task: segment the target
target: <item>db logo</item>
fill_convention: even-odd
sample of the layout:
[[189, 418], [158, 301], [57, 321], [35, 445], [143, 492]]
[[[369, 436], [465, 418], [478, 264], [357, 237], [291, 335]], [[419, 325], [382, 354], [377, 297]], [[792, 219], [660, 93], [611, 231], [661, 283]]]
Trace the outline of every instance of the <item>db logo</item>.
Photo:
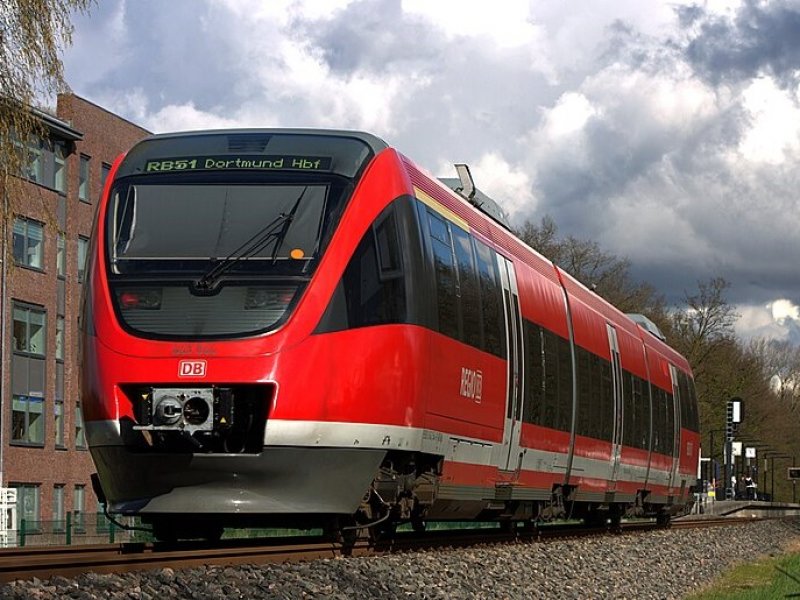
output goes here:
[[183, 360], [179, 362], [178, 377], [205, 377], [207, 364], [205, 360]]

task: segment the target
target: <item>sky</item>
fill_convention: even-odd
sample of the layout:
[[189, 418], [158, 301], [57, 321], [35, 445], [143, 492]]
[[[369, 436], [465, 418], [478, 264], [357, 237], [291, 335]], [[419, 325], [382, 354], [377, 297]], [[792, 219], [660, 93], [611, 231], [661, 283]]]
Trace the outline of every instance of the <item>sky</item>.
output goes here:
[[702, 281], [721, 276], [731, 283], [728, 299], [741, 315], [736, 328], [740, 336], [800, 340], [800, 209], [800, 2], [744, 0], [671, 1], [613, 0], [536, 1], [402, 0], [103, 0], [86, 16], [75, 16], [73, 43], [63, 54], [67, 80], [74, 92], [154, 132], [226, 127], [318, 127], [365, 130], [378, 135], [436, 176], [455, 176], [453, 162], [468, 162], [477, 186], [502, 204], [514, 226], [551, 216], [562, 234], [595, 241], [606, 251], [630, 259], [634, 278], [649, 282], [676, 305]]

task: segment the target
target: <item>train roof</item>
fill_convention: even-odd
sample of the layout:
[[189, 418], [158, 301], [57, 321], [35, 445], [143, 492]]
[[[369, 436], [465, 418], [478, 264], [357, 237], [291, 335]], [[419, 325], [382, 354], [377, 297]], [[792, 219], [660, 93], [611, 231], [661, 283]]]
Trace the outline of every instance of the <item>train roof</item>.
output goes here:
[[[510, 231], [511, 227], [505, 212], [498, 203], [483, 192], [479, 188], [475, 188], [474, 196], [469, 201], [479, 210]], [[452, 190], [460, 194], [463, 184], [459, 178], [439, 178], [439, 180]]]
[[266, 135], [297, 135], [320, 136], [352, 138], [363, 142], [369, 146], [376, 154], [390, 146], [383, 140], [372, 134], [363, 131], [309, 128], [233, 128], [231, 129], [220, 129], [198, 130], [155, 134], [143, 139], [140, 143], [156, 140], [217, 135], [251, 136]]

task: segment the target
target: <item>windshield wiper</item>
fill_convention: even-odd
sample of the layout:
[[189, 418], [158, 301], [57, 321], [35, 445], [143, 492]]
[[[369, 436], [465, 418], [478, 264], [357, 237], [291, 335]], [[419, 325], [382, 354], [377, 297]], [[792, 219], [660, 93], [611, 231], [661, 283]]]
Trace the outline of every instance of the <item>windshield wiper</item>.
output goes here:
[[195, 291], [201, 294], [207, 294], [213, 291], [221, 276], [242, 260], [255, 255], [273, 242], [272, 265], [277, 261], [277, 253], [287, 234], [299, 206], [308, 188], [306, 185], [288, 213], [282, 213], [241, 245], [228, 256], [215, 264], [211, 269], [200, 277], [192, 286]]

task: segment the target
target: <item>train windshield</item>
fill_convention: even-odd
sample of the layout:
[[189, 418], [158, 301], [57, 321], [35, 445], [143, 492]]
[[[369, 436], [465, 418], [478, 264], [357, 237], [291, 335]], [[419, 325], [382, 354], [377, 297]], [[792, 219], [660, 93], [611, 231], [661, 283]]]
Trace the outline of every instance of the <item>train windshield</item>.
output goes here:
[[118, 167], [104, 215], [106, 268], [117, 317], [131, 333], [155, 339], [218, 339], [241, 337], [271, 331], [285, 321], [316, 270], [363, 169], [386, 144], [366, 134], [296, 130], [232, 130], [153, 136], [133, 147]]
[[158, 271], [167, 273], [203, 271], [216, 268], [218, 272], [261, 274], [289, 273], [301, 274], [318, 253], [323, 213], [330, 190], [330, 185], [308, 183], [291, 185], [221, 185], [131, 184], [115, 191], [109, 216], [109, 253], [112, 272], [116, 274], [131, 274]]
[[106, 255], [113, 302], [122, 323], [135, 334], [157, 339], [206, 339], [239, 337], [272, 330], [286, 319], [314, 271], [352, 187], [352, 181], [333, 175], [299, 176], [285, 173], [268, 175], [172, 174], [154, 176], [138, 175], [116, 181], [106, 213]]

